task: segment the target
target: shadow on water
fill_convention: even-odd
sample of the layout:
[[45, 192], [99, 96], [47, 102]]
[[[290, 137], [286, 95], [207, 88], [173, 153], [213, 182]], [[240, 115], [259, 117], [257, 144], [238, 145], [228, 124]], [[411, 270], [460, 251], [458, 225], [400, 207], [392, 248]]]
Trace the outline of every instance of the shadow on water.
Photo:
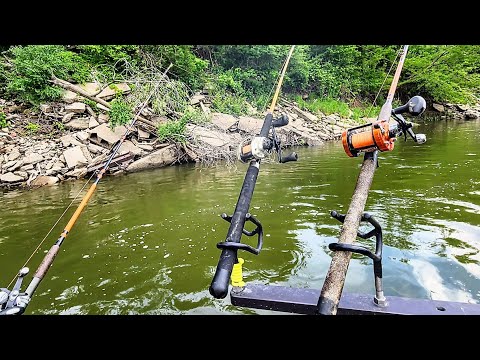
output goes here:
[[[216, 300], [209, 295], [208, 290], [220, 252], [214, 245], [225, 237], [229, 225], [219, 217], [222, 212], [232, 214], [248, 165], [240, 164], [234, 169], [219, 165], [205, 169], [196, 165], [177, 166], [104, 179], [64, 244], [52, 268], [38, 290], [26, 313], [33, 314], [185, 314], [253, 313], [261, 311], [233, 307], [228, 299]], [[427, 143], [419, 145], [399, 139], [393, 152], [381, 154], [366, 209], [380, 221], [384, 229], [384, 280], [386, 295], [480, 302], [480, 179], [478, 175], [480, 164], [480, 121], [426, 121], [416, 128], [427, 135]], [[341, 225], [328, 214], [332, 210], [346, 213], [361, 164], [361, 158], [348, 158], [337, 141], [315, 148], [299, 148], [299, 162], [284, 164], [262, 164], [250, 211], [262, 222], [265, 232], [264, 249], [258, 257], [245, 252], [244, 278], [247, 282], [317, 288], [321, 288], [330, 262], [329, 243], [337, 241]], [[0, 194], [2, 214], [0, 221], [0, 285], [6, 285], [83, 185], [81, 180], [30, 191], [11, 191]], [[373, 271], [370, 261], [355, 256], [350, 266], [344, 291], [373, 294]], [[77, 202], [54, 230], [30, 265], [32, 273], [75, 209]], [[361, 240], [365, 244], [374, 245], [368, 240]]]

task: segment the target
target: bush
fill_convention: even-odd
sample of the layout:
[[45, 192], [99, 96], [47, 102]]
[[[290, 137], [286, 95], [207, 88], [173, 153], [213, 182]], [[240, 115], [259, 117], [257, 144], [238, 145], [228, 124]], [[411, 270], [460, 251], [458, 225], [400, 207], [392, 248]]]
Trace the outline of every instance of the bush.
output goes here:
[[184, 143], [186, 142], [185, 134], [186, 124], [186, 120], [182, 118], [178, 120], [170, 120], [163, 124], [159, 125], [157, 131], [158, 137], [160, 141], [168, 141]]
[[132, 114], [132, 110], [131, 106], [121, 99], [117, 98], [111, 101], [111, 108], [109, 114], [110, 122], [114, 127], [120, 125], [124, 125], [130, 122], [133, 117]]
[[104, 80], [109, 81], [122, 79], [120, 74], [125, 68], [125, 63], [126, 61], [132, 64], [136, 64], [140, 60], [139, 53], [139, 45], [81, 45], [77, 47], [79, 56], [86, 62], [95, 67], [105, 78]]
[[209, 118], [201, 109], [197, 108], [193, 108], [193, 107], [189, 105], [180, 119], [180, 121], [186, 122], [184, 123], [203, 124], [209, 122]]
[[10, 48], [9, 53], [14, 56], [12, 60], [13, 67], [10, 71], [6, 73], [7, 83], [6, 89], [7, 93], [16, 96], [19, 100], [36, 105], [42, 102], [59, 100], [63, 92], [63, 89], [51, 85], [50, 81], [53, 75], [66, 80], [79, 82], [83, 82], [88, 78], [89, 72], [87, 65], [78, 55], [66, 50], [63, 46], [55, 45], [38, 45], [33, 46], [17, 46]]
[[99, 113], [99, 108], [97, 106], [97, 102], [94, 101], [86, 98], [82, 100], [84, 101], [83, 102], [91, 108], [95, 113]]
[[157, 130], [158, 138], [159, 136], [160, 141], [169, 141], [174, 142], [185, 143], [186, 141], [185, 132], [187, 123], [201, 124], [209, 121], [208, 117], [201, 110], [190, 107], [186, 109], [186, 110], [181, 118], [177, 120], [170, 120], [163, 124], [160, 124]]
[[[256, 74], [253, 70], [245, 72], [238, 68], [236, 68], [215, 74], [209, 84], [213, 110], [224, 113], [239, 115], [243, 115], [247, 113], [247, 94], [252, 98], [254, 97], [254, 93], [247, 88], [244, 84], [245, 79], [248, 77], [248, 74]], [[249, 81], [253, 81], [252, 77]]]
[[0, 128], [3, 128], [7, 126], [8, 124], [6, 119], [6, 115], [5, 113], [0, 111]]
[[4, 94], [6, 90], [7, 80], [7, 75], [8, 71], [7, 67], [4, 62], [0, 60], [0, 94]]
[[347, 104], [341, 101], [335, 99], [329, 98], [314, 98], [310, 100], [303, 100], [299, 95], [295, 99], [301, 109], [306, 109], [313, 113], [321, 112], [326, 115], [336, 113], [343, 117], [347, 118], [351, 115], [350, 110]]
[[[286, 74], [283, 92], [292, 94], [305, 93], [347, 101], [353, 99], [372, 100], [379, 89], [392, 65], [394, 66], [384, 86], [381, 95], [386, 95], [397, 62], [394, 62], [400, 46], [356, 45], [309, 45], [296, 47]], [[416, 45], [410, 47], [401, 76], [397, 94], [404, 101], [416, 94], [424, 96], [428, 100], [458, 102], [473, 102], [480, 91], [480, 47], [471, 45], [452, 45], [444, 46]], [[257, 102], [259, 96], [269, 93], [277, 78], [282, 64], [290, 46], [279, 45], [221, 45], [217, 46], [202, 47], [203, 52], [213, 59], [219, 66], [221, 72], [231, 72], [235, 81], [240, 82], [247, 98], [252, 101]]]
[[125, 60], [132, 62], [138, 60], [139, 56], [139, 46], [135, 45], [80, 45], [78, 47], [80, 56], [84, 59], [91, 64], [111, 64], [121, 62], [121, 60]]
[[[83, 82], [94, 77], [107, 84], [115, 80], [127, 80], [137, 85], [136, 93], [142, 93], [148, 90], [148, 83], [137, 79], [159, 78], [160, 70], [173, 63], [168, 75], [173, 79], [152, 100], [152, 106], [157, 114], [170, 115], [185, 111], [191, 91], [209, 85], [214, 110], [241, 115], [247, 111], [247, 101], [262, 109], [271, 101], [272, 93], [290, 46], [286, 45], [140, 45], [87, 45], [71, 46], [48, 45], [44, 46], [5, 46], [4, 58], [0, 57], [0, 95], [14, 97], [18, 100], [36, 105], [42, 102], [58, 100], [63, 92], [61, 88], [52, 86], [49, 81], [53, 75], [68, 81]], [[282, 93], [291, 95], [306, 94], [328, 99], [320, 101], [308, 101], [302, 106], [327, 113], [334, 111], [344, 113], [346, 109], [331, 99], [348, 102], [353, 99], [366, 103], [371, 102], [382, 84], [390, 68], [394, 65], [384, 85], [378, 102], [385, 98], [396, 65], [395, 60], [400, 46], [356, 45], [297, 45], [285, 77]], [[402, 102], [414, 95], [421, 95], [430, 101], [462, 103], [476, 102], [480, 93], [480, 46], [466, 45], [415, 45], [410, 47], [402, 72], [396, 95]], [[363, 110], [352, 108], [354, 117], [361, 116]], [[142, 70], [150, 75], [142, 77], [141, 73], [133, 69]]]
[[471, 45], [446, 45], [441, 46], [418, 46], [412, 47], [405, 62], [405, 71], [409, 76], [400, 81], [400, 85], [405, 91], [410, 96], [418, 94], [437, 102], [469, 103], [478, 102], [478, 97], [480, 86], [480, 47]]
[[40, 128], [40, 125], [38, 124], [29, 122], [26, 126], [26, 130], [31, 134], [34, 134], [38, 132]]
[[312, 97], [311, 99], [303, 100], [300, 96], [296, 96], [295, 100], [300, 108], [307, 110], [313, 113], [317, 113], [320, 112], [326, 115], [328, 115], [336, 113], [345, 118], [350, 118], [354, 120], [359, 120], [365, 117], [377, 117], [380, 111], [381, 106], [376, 106], [361, 104], [359, 106], [351, 107], [346, 103], [337, 99]]
[[209, 64], [209, 62], [196, 56], [193, 52], [193, 46], [187, 45], [145, 45], [141, 47], [141, 51], [153, 58], [160, 66], [167, 67], [171, 62], [173, 65], [169, 73], [175, 75], [193, 89], [198, 89], [206, 82], [206, 70]]
[[359, 120], [366, 117], [373, 118], [377, 118], [380, 112], [381, 107], [379, 106], [370, 106], [372, 105], [365, 107], [358, 107], [352, 108], [352, 114], [351, 118], [355, 120]]
[[219, 92], [216, 92], [212, 99], [212, 106], [215, 111], [223, 113], [239, 115], [243, 115], [247, 113], [247, 103], [245, 98], [240, 96], [235, 95], [227, 92], [223, 93]]

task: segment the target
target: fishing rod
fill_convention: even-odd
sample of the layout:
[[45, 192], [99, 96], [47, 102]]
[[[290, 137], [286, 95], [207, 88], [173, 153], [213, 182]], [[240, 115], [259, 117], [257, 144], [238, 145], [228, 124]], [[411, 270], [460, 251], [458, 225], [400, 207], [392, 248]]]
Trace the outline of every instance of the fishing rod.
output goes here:
[[[278, 118], [273, 119], [273, 113], [290, 59], [296, 46], [292, 45], [282, 69], [270, 107], [266, 115], [259, 135], [253, 138], [250, 143], [240, 145], [238, 156], [239, 160], [246, 163], [250, 161], [233, 215], [229, 216], [225, 213], [221, 214], [222, 218], [230, 223], [225, 241], [217, 244], [217, 248], [222, 250], [215, 274], [209, 288], [210, 294], [216, 298], [223, 298], [227, 295], [230, 277], [236, 275], [241, 274], [241, 266], [244, 260], [237, 257], [238, 250], [244, 250], [256, 255], [260, 253], [263, 243], [263, 230], [260, 222], [248, 212], [258, 175], [261, 161], [272, 150], [276, 151], [279, 163], [285, 163], [291, 161], [297, 161], [298, 157], [295, 152], [283, 157], [281, 153], [280, 141], [276, 135], [275, 128], [287, 125], [289, 121], [287, 116], [283, 115]], [[249, 236], [258, 235], [256, 248], [240, 242], [242, 234]], [[244, 227], [247, 220], [257, 226], [253, 231], [247, 231]], [[234, 264], [236, 268], [233, 275]]]
[[[294, 288], [287, 286], [241, 283], [236, 288], [233, 282], [235, 269], [232, 274], [233, 289], [230, 293], [231, 304], [235, 306], [300, 314], [312, 314], [333, 315], [338, 313], [344, 315], [382, 314], [399, 315], [480, 315], [480, 305], [458, 302], [423, 299], [413, 299], [396, 296], [385, 297], [383, 290], [382, 275], [382, 257], [383, 237], [381, 224], [370, 214], [363, 212], [375, 170], [378, 165], [378, 151], [393, 151], [395, 139], [403, 134], [407, 141], [407, 135], [420, 145], [427, 140], [424, 134], [415, 134], [412, 129], [412, 124], [406, 121], [401, 114], [421, 115], [427, 106], [423, 97], [415, 96], [402, 106], [392, 109], [393, 98], [408, 47], [404, 46], [397, 56], [402, 54], [386, 100], [375, 122], [349, 129], [342, 133], [342, 145], [348, 157], [357, 157], [364, 151], [365, 156], [347, 214], [340, 214], [336, 211], [331, 212], [332, 217], [344, 224], [341, 231], [339, 242], [329, 244], [329, 249], [335, 253], [322, 289]], [[373, 298], [368, 294], [342, 293], [346, 274], [352, 252], [373, 259], [375, 294]], [[375, 236], [375, 247], [373, 251], [366, 246], [354, 244], [355, 236], [366, 240]], [[365, 232], [358, 231], [360, 221], [369, 223], [374, 228]], [[385, 78], [387, 79], [396, 61], [396, 57]], [[383, 84], [377, 94], [376, 99], [382, 90]], [[391, 116], [394, 121], [389, 122]], [[241, 274], [236, 279], [241, 279]]]
[[[7, 288], [0, 288], [0, 315], [19, 315], [25, 312], [27, 306], [31, 300], [34, 293], [53, 263], [55, 258], [59, 251], [60, 247], [63, 243], [78, 219], [80, 215], [95, 191], [99, 182], [105, 174], [127, 136], [133, 131], [133, 127], [141, 113], [160, 84], [159, 80], [156, 85], [130, 123], [126, 126], [126, 130], [122, 136], [113, 147], [104, 165], [96, 174], [96, 178], [62, 232], [45, 256], [35, 273], [25, 292], [20, 292], [21, 286], [24, 278], [29, 272], [29, 268], [25, 266], [31, 258], [31, 256], [17, 274], [17, 279], [11, 291]], [[174, 64], [170, 64], [166, 70], [162, 75], [163, 78]]]
[[[331, 216], [343, 223], [338, 243], [330, 244], [329, 248], [334, 251], [331, 263], [318, 300], [316, 314], [335, 316], [342, 293], [348, 268], [352, 253], [356, 253], [368, 256], [374, 261], [374, 270], [376, 294], [373, 302], [378, 306], [383, 307], [387, 305], [386, 299], [383, 292], [381, 259], [382, 237], [381, 226], [369, 213], [363, 213], [375, 170], [378, 166], [378, 151], [392, 151], [397, 137], [403, 134], [406, 142], [407, 134], [417, 143], [422, 145], [426, 140], [426, 136], [422, 134], [415, 134], [412, 129], [412, 124], [405, 121], [402, 114], [407, 113], [413, 116], [421, 115], [426, 110], [426, 102], [421, 96], [415, 96], [402, 106], [392, 109], [392, 103], [408, 49], [408, 45], [404, 45], [386, 100], [375, 122], [363, 125], [346, 130], [342, 133], [342, 145], [348, 157], [358, 157], [360, 153], [365, 152], [363, 161], [352, 198], [346, 215], [339, 214], [335, 211], [331, 211]], [[357, 236], [365, 239], [376, 235], [376, 249], [374, 253], [362, 246], [352, 244]], [[357, 232], [361, 221], [366, 221], [373, 225], [374, 229], [367, 233]], [[390, 116], [397, 122], [390, 125]]]

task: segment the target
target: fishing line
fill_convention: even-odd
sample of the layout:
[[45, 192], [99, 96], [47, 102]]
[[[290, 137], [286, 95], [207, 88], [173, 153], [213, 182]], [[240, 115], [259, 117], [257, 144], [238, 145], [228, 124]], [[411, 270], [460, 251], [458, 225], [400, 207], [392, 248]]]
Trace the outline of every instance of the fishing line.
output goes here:
[[376, 103], [376, 101], [379, 95], [382, 90], [385, 83], [398, 57], [401, 52], [402, 48], [400, 48], [397, 52], [396, 56], [393, 62], [392, 63], [390, 68], [384, 79], [382, 84], [378, 92], [377, 93], [375, 98], [368, 112], [366, 117], [369, 118], [369, 116], [372, 110]]
[[[66, 213], [90, 181], [95, 174], [94, 171], [88, 180], [87, 180], [83, 186], [75, 196], [71, 202], [60, 216], [55, 223], [50, 229], [43, 239], [41, 241], [37, 247], [32, 253], [23, 265], [22, 267], [25, 267], [50, 234]], [[16, 278], [16, 274], [7, 286], [8, 289], [10, 286]]]
[[[159, 80], [153, 90], [152, 90], [140, 109], [135, 115], [132, 120], [130, 124], [127, 124], [125, 132], [116, 145], [112, 148], [111, 153], [109, 157], [103, 167], [99, 172], [92, 172], [92, 174], [74, 198], [54, 224], [37, 247], [32, 253], [27, 260], [23, 266], [24, 268], [41, 246], [46, 239], [63, 217], [83, 190], [93, 177], [95, 175], [97, 175], [97, 179], [96, 182], [98, 182], [103, 174], [107, 170], [115, 155], [130, 132], [137, 119], [157, 89], [161, 82], [161, 80]], [[169, 70], [174, 64], [170, 64], [166, 70], [163, 74], [163, 78]], [[7, 287], [8, 288], [12, 284], [16, 277], [16, 275], [10, 282]]]
[[268, 102], [272, 93], [274, 90], [284, 68], [287, 62], [287, 57], [284, 61], [280, 71], [277, 76], [269, 92], [267, 98], [266, 96], [265, 101], [261, 111], [262, 113], [266, 110]]

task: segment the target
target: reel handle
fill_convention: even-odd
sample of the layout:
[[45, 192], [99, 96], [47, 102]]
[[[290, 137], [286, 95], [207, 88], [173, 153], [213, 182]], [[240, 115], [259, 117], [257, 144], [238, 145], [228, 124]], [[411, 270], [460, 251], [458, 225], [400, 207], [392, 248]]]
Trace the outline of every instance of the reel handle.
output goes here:
[[277, 127], [281, 127], [287, 125], [288, 125], [289, 121], [288, 117], [286, 114], [282, 114], [279, 118], [275, 119], [272, 121], [272, 125], [275, 129]]
[[284, 163], [292, 161], [296, 161], [298, 160], [298, 156], [296, 152], [293, 152], [283, 157], [281, 157], [280, 162], [280, 163]]

